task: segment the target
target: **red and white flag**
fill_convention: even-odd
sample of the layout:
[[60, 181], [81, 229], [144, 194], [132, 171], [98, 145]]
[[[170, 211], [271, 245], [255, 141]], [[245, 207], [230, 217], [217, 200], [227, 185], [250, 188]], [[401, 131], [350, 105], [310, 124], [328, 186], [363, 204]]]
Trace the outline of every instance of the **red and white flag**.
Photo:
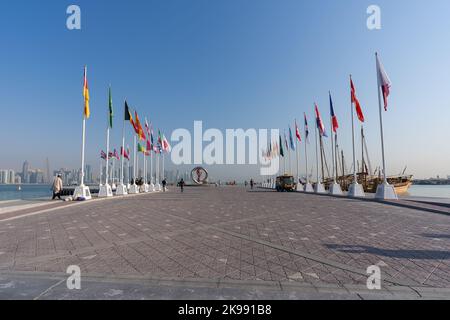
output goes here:
[[378, 54], [376, 54], [377, 71], [378, 79], [379, 86], [381, 87], [384, 103], [385, 112], [386, 110], [387, 112], [388, 102], [388, 97], [390, 93], [391, 83], [390, 79], [385, 71], [384, 67], [380, 60], [378, 56]]
[[299, 142], [300, 142], [302, 141], [299, 129], [297, 123], [296, 119], [295, 122], [296, 136]]
[[356, 96], [356, 91], [355, 87], [351, 78], [350, 77], [351, 93], [351, 101], [355, 106], [356, 111], [358, 118], [361, 122], [364, 122], [365, 120], [360, 103]]

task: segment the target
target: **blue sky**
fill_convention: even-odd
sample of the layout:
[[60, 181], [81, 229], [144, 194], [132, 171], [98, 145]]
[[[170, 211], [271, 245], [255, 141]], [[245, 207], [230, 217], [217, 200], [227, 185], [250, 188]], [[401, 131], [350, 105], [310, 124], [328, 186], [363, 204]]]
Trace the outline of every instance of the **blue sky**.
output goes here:
[[[18, 0], [3, 5], [0, 14], [0, 34], [3, 44], [0, 56], [2, 74], [0, 78], [2, 119], [0, 129], [0, 167], [19, 169], [23, 160], [28, 159], [34, 167], [44, 167], [45, 158], [49, 156], [52, 167], [78, 167], [81, 135], [82, 91], [82, 67], [88, 64], [92, 115], [87, 125], [87, 162], [97, 168], [99, 148], [104, 148], [107, 100], [107, 87], [111, 82], [116, 113], [115, 128], [112, 134], [113, 145], [118, 146], [120, 142], [122, 105], [125, 98], [142, 116], [146, 115], [169, 136], [174, 128], [192, 129], [194, 120], [203, 120], [205, 128], [285, 128], [306, 111], [312, 117], [314, 100], [318, 103], [323, 115], [328, 115], [328, 90], [332, 91], [337, 115], [341, 124], [340, 137], [347, 159], [351, 158], [350, 106], [348, 76], [352, 73], [367, 120], [365, 125], [373, 166], [380, 165], [380, 145], [374, 52], [378, 50], [393, 84], [389, 113], [384, 113], [389, 173], [398, 173], [407, 165], [408, 171], [419, 177], [450, 174], [449, 122], [450, 116], [450, 44], [448, 40], [450, 2], [446, 0], [424, 1], [402, 1], [325, 0], [317, 1], [275, 0], [83, 1], [50, 0], [43, 2]], [[82, 31], [69, 31], [66, 27], [66, 7], [71, 4], [80, 5], [82, 12]], [[373, 3], [382, 8], [382, 30], [370, 32], [366, 26], [366, 9]], [[239, 176], [242, 169], [231, 167], [217, 167], [212, 169], [217, 176]]]

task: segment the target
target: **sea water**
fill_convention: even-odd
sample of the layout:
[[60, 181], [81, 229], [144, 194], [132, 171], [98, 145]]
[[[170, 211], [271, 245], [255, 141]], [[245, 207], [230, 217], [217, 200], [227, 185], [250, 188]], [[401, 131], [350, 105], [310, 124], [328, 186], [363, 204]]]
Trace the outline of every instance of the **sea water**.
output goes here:
[[43, 198], [47, 198], [45, 197], [51, 198], [52, 194], [51, 187], [50, 185], [21, 185], [21, 190], [18, 190], [19, 186], [17, 185], [0, 185], [0, 201], [11, 200], [25, 200]]

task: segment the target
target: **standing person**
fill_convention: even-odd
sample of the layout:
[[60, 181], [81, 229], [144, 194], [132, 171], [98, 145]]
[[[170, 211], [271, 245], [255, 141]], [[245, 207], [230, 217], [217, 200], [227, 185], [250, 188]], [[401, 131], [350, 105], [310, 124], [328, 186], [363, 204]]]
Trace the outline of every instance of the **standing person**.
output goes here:
[[182, 178], [179, 183], [179, 187], [180, 187], [182, 193], [184, 190], [184, 185], [185, 183], [183, 178]]
[[52, 187], [53, 195], [52, 200], [56, 199], [57, 196], [61, 201], [61, 193], [63, 186], [62, 180], [60, 174], [58, 174], [56, 178], [54, 180]]
[[162, 180], [162, 181], [163, 192], [166, 192], [166, 188], [167, 182], [165, 178]]
[[250, 183], [251, 188], [253, 191], [254, 183], [253, 178], [252, 180], [251, 178]]

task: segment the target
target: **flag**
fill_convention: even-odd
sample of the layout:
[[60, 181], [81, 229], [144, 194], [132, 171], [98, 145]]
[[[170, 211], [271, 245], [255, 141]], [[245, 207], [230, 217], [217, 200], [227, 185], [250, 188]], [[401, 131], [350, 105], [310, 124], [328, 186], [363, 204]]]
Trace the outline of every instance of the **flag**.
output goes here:
[[390, 94], [391, 82], [388, 76], [385, 71], [384, 67], [379, 59], [378, 54], [376, 54], [377, 71], [378, 77], [378, 83], [381, 88], [384, 102], [384, 107], [386, 112], [387, 111], [388, 103], [388, 97]]
[[149, 151], [153, 150], [152, 149], [151, 144], [149, 140], [147, 140], [146, 150]]
[[315, 104], [316, 121], [318, 130], [319, 130], [319, 134], [324, 137], [327, 137], [327, 135], [324, 124], [323, 123], [319, 110], [317, 104]]
[[309, 130], [307, 118], [306, 113], [304, 113], [304, 118], [305, 124], [304, 122], [305, 128], [305, 137], [308, 142], [309, 133]]
[[284, 129], [284, 138], [285, 146], [287, 151], [289, 150], [289, 146], [286, 134], [286, 132]]
[[105, 152], [102, 150], [101, 151], [101, 159], [102, 159], [106, 160], [106, 156], [107, 157]]
[[145, 149], [140, 143], [138, 143], [137, 150], [139, 152], [143, 152], [144, 154], [146, 150]]
[[113, 152], [110, 151], [108, 155], [108, 159], [110, 159], [114, 157], [114, 156]]
[[355, 106], [358, 118], [361, 122], [364, 122], [365, 120], [360, 103], [356, 96], [356, 91], [352, 80], [350, 77], [351, 91], [351, 102], [356, 105]]
[[129, 160], [129, 153], [126, 152], [123, 148], [122, 146], [121, 148], [121, 155], [128, 160]]
[[147, 137], [150, 137], [151, 131], [150, 133], [150, 128], [146, 117], [145, 119], [145, 127], [147, 135]]
[[162, 148], [164, 152], [170, 153], [171, 151], [171, 146], [166, 138], [164, 134], [163, 135], [162, 144]]
[[118, 154], [116, 149], [114, 149], [114, 151], [113, 156], [118, 160], [120, 160], [120, 158]]
[[111, 89], [111, 85], [109, 88], [109, 128], [112, 128], [113, 126], [113, 115], [114, 117], [113, 109], [112, 94]]
[[296, 135], [297, 140], [300, 142], [302, 141], [299, 129], [297, 123], [296, 119], [295, 121], [295, 125]]
[[135, 115], [136, 121], [135, 119], [136, 129], [136, 133], [139, 137], [140, 140], [144, 140], [146, 139], [145, 134], [144, 132], [137, 113], [135, 110]]
[[332, 131], [336, 133], [338, 128], [339, 128], [338, 119], [337, 121], [337, 116], [335, 115], [331, 93], [329, 93], [330, 105], [330, 110], [332, 126]]
[[87, 75], [87, 66], [85, 66], [84, 71], [84, 83], [83, 88], [84, 106], [84, 116], [87, 120], [90, 116], [90, 109], [89, 100], [90, 100], [88, 84]]
[[281, 135], [279, 136], [279, 140], [280, 156], [283, 157], [284, 157], [284, 152], [282, 140]]
[[125, 107], [124, 120], [126, 121], [130, 121], [131, 124], [136, 133], [138, 132], [136, 125], [133, 118], [129, 107], [127, 103], [127, 101], [125, 101]]
[[293, 151], [295, 151], [295, 146], [293, 137], [292, 132], [290, 126], [289, 127], [289, 136], [290, 146]]

